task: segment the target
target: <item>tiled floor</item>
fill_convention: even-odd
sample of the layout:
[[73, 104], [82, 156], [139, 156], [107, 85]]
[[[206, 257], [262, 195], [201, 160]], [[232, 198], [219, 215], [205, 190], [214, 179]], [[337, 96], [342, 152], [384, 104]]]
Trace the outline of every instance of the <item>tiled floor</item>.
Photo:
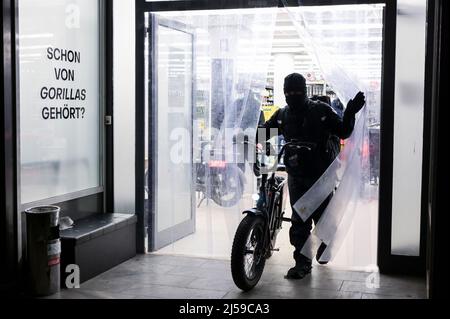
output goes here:
[[407, 278], [380, 276], [379, 288], [371, 288], [367, 283], [375, 283], [367, 279], [371, 273], [343, 271], [316, 265], [310, 277], [300, 281], [289, 281], [283, 278], [289, 266], [271, 264], [267, 265], [260, 283], [254, 290], [248, 293], [242, 293], [234, 284], [231, 277], [229, 261], [197, 258], [155, 255], [141, 255], [83, 284], [80, 289], [66, 290], [50, 298], [61, 299], [199, 299], [267, 299], [280, 298], [309, 299], [313, 298], [328, 299], [343, 298], [347, 299], [400, 298], [426, 298], [425, 287], [425, 280], [414, 278]]
[[[370, 271], [369, 265], [376, 263], [377, 199], [367, 201], [364, 207], [360, 208], [353, 225], [338, 255], [330, 267], [315, 265], [311, 275], [301, 281], [289, 281], [283, 278], [287, 271], [292, 265], [292, 248], [289, 238], [288, 223], [278, 236], [277, 247], [281, 249], [268, 261], [262, 278], [258, 286], [250, 293], [242, 293], [233, 282], [228, 258], [236, 229], [243, 216], [241, 212], [252, 205], [251, 190], [249, 188], [241, 203], [236, 207], [228, 209], [204, 204], [196, 211], [196, 233], [162, 249], [155, 255], [141, 255], [87, 282], [80, 289], [66, 290], [50, 298], [115, 299], [221, 299], [266, 299], [281, 298], [308, 299], [312, 298], [329, 299], [343, 298], [348, 299], [399, 298], [426, 298], [425, 279], [379, 276], [370, 272], [348, 271], [348, 269]], [[370, 281], [379, 277], [379, 288], [373, 287], [378, 281]], [[286, 214], [292, 214], [289, 208]]]

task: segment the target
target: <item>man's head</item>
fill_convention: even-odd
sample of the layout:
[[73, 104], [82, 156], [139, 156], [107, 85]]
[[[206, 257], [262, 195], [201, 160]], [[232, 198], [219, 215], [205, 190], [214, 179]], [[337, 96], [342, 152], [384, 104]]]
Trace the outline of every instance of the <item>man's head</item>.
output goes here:
[[284, 88], [284, 93], [286, 97], [286, 101], [289, 106], [294, 109], [298, 110], [302, 109], [305, 104], [307, 97], [306, 91], [307, 93], [306, 79], [302, 75], [297, 73], [289, 74], [285, 79]]

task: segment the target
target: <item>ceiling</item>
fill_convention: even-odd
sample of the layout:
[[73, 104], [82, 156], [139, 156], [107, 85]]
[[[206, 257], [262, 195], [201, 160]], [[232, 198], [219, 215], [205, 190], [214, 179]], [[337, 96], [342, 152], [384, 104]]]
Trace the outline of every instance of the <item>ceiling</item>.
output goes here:
[[[210, 34], [214, 28], [219, 29], [226, 36], [226, 31], [234, 30], [235, 25], [240, 23], [239, 27], [246, 32], [250, 32], [257, 41], [242, 40], [238, 45], [249, 46], [249, 50], [254, 50], [255, 43], [261, 40], [261, 52], [270, 52], [270, 60], [268, 68], [268, 79], [269, 83], [273, 82], [275, 57], [280, 54], [290, 54], [294, 60], [294, 72], [305, 74], [312, 73], [318, 79], [322, 78], [321, 70], [327, 71], [325, 63], [339, 65], [339, 69], [358, 74], [363, 81], [379, 81], [381, 77], [382, 54], [381, 53], [383, 28], [382, 21], [382, 8], [378, 5], [353, 5], [351, 6], [306, 7], [293, 9], [255, 9], [233, 10], [178, 12], [171, 12], [159, 13], [166, 18], [174, 19], [187, 25], [195, 25], [195, 29], [201, 34], [206, 34], [203, 40], [197, 43], [196, 48], [198, 52], [209, 52], [211, 44]], [[254, 61], [246, 61], [241, 63], [240, 68], [267, 68], [267, 54]], [[200, 71], [210, 75], [210, 67], [206, 59], [199, 58], [197, 64]], [[259, 12], [270, 21], [254, 23]], [[296, 21], [306, 21], [308, 33], [303, 33], [305, 29]], [[244, 29], [247, 25], [253, 29]], [[246, 17], [250, 20], [247, 24]]]

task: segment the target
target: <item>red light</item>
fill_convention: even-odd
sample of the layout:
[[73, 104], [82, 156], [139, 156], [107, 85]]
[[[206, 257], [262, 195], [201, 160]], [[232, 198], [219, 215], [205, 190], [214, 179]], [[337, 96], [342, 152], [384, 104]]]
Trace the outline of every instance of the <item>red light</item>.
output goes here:
[[363, 151], [362, 151], [364, 159], [365, 158], [366, 158], [370, 156], [370, 149], [369, 145], [367, 141], [365, 141], [363, 147]]
[[226, 162], [224, 161], [210, 161], [209, 163], [209, 167], [212, 168], [225, 168], [226, 166]]

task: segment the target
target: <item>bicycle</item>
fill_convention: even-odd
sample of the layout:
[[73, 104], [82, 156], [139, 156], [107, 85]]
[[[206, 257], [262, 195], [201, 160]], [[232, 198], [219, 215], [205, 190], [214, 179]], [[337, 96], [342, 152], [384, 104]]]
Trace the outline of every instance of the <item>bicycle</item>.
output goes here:
[[[257, 207], [243, 212], [246, 216], [241, 222], [236, 232], [232, 248], [231, 259], [231, 270], [233, 280], [237, 287], [244, 291], [250, 291], [257, 285], [264, 271], [266, 260], [271, 257], [273, 252], [280, 250], [275, 248], [277, 237], [282, 228], [283, 222], [292, 222], [292, 220], [284, 217], [285, 213], [288, 192], [287, 185], [287, 179], [276, 175], [282, 157], [288, 147], [294, 147], [298, 149], [305, 148], [310, 150], [309, 146], [297, 141], [293, 141], [284, 145], [277, 156], [277, 161], [271, 169], [270, 178], [263, 178], [262, 185]], [[268, 177], [269, 174], [264, 174]]]

